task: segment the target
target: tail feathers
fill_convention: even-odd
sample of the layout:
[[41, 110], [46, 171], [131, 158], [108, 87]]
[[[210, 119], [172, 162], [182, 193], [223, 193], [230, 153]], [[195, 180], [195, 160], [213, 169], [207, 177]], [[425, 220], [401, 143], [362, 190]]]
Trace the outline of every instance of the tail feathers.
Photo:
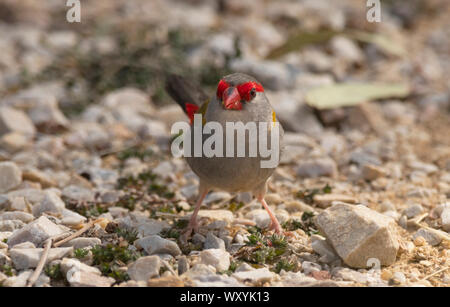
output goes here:
[[197, 111], [205, 101], [207, 101], [208, 97], [198, 85], [183, 77], [173, 74], [169, 74], [166, 79], [166, 90], [169, 95], [182, 107], [185, 113], [189, 115], [189, 116]]

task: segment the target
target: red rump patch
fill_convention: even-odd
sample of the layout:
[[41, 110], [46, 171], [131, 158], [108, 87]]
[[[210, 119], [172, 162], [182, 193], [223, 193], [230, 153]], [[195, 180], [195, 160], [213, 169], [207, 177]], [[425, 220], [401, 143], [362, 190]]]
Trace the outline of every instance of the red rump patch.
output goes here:
[[250, 96], [250, 92], [254, 87], [257, 92], [264, 92], [264, 89], [261, 84], [251, 81], [253, 82], [249, 82], [241, 84], [236, 87], [242, 99], [247, 100], [245, 101], [250, 101], [252, 97]]
[[185, 103], [185, 109], [188, 116], [190, 120], [190, 124], [193, 124], [194, 118], [194, 114], [198, 111], [199, 107], [199, 106], [196, 105], [191, 103]]

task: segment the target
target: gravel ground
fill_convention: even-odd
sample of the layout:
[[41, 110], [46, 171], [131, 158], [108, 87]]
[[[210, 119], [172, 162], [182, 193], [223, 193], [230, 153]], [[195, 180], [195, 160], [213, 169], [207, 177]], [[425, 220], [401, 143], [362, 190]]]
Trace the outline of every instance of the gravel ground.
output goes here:
[[[82, 1], [81, 24], [65, 22], [66, 8], [57, 1], [42, 2], [5, 0], [0, 3], [0, 233], [0, 286], [13, 286], [145, 286], [450, 286], [450, 47], [450, 5], [445, 1], [413, 1], [406, 7], [382, 1], [382, 23], [366, 22], [366, 7], [358, 1], [262, 1], [178, 1], [172, 0], [136, 1]], [[182, 74], [200, 83], [211, 95], [220, 77], [234, 71], [250, 73], [262, 82], [284, 128], [286, 146], [280, 165], [269, 181], [267, 199], [288, 236], [276, 236], [267, 229], [271, 219], [249, 192], [234, 195], [221, 191], [210, 192], [200, 213], [200, 229], [186, 245], [179, 239], [194, 206], [199, 181], [184, 161], [170, 154], [170, 126], [186, 117], [163, 90], [166, 71]], [[324, 110], [312, 107], [310, 91], [325, 91], [336, 84], [357, 83], [407, 84], [406, 94], [375, 97]], [[46, 260], [40, 275], [32, 276], [42, 259]], [[356, 88], [346, 96], [358, 95]]]

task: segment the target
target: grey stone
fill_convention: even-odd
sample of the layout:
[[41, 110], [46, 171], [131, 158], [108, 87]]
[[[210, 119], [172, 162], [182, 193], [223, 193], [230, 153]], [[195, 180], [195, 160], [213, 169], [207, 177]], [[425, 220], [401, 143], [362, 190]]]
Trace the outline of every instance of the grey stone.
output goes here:
[[11, 247], [17, 244], [24, 242], [29, 241], [33, 243], [37, 246], [49, 238], [55, 236], [62, 234], [64, 231], [57, 225], [52, 222], [45, 216], [41, 216], [41, 217], [30, 223], [20, 229], [15, 231], [8, 239], [8, 245]]
[[422, 228], [421, 227], [413, 236], [413, 240], [420, 236], [424, 238], [428, 243], [429, 245], [434, 246], [438, 245], [441, 243], [442, 239], [441, 237], [434, 233], [426, 229]]
[[330, 158], [316, 158], [300, 162], [297, 171], [297, 175], [303, 177], [321, 177], [319, 176], [336, 177], [337, 175], [337, 166], [334, 160]]
[[136, 260], [128, 269], [128, 274], [130, 278], [136, 281], [146, 281], [151, 278], [159, 276], [160, 267], [162, 262], [158, 256], [145, 256], [147, 257], [142, 257]]
[[94, 192], [88, 189], [74, 185], [72, 185], [65, 187], [62, 191], [62, 196], [67, 197], [67, 198], [79, 201], [93, 201], [94, 199]]
[[11, 232], [20, 229], [26, 225], [25, 223], [20, 220], [3, 220], [1, 221], [0, 222], [0, 231], [3, 232]]
[[212, 232], [208, 232], [206, 236], [206, 237], [204, 245], [204, 249], [220, 249], [225, 250], [225, 244], [224, 240], [215, 236]]
[[22, 172], [18, 166], [15, 163], [8, 161], [4, 162], [0, 162], [0, 193], [3, 193], [8, 191], [18, 186], [19, 186], [22, 181]]
[[359, 268], [367, 268], [369, 258], [377, 258], [381, 265], [390, 265], [395, 261], [399, 245], [397, 234], [395, 227], [395, 221], [379, 213], [361, 205], [351, 205], [340, 203], [327, 209], [317, 216], [316, 223], [319, 229], [325, 236], [333, 246], [337, 253], [348, 266]]
[[414, 218], [415, 217], [422, 213], [424, 209], [423, 209], [422, 205], [418, 204], [412, 204], [405, 209], [403, 213], [408, 219]]
[[138, 240], [134, 243], [136, 247], [144, 249], [149, 255], [167, 253], [173, 256], [177, 256], [181, 254], [181, 251], [177, 244], [173, 241], [168, 240], [161, 237], [157, 235], [150, 235], [152, 236], [147, 236]]
[[178, 259], [178, 275], [182, 275], [183, 274], [189, 270], [189, 264], [186, 256], [180, 256]]

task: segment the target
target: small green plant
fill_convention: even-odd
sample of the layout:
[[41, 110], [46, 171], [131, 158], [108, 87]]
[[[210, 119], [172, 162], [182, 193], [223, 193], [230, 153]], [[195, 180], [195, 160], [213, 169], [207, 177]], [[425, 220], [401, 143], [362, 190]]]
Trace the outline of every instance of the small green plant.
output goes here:
[[295, 267], [296, 266], [292, 263], [283, 259], [281, 259], [275, 266], [273, 269], [273, 271], [277, 273], [277, 274], [281, 272], [281, 270], [290, 271], [292, 271]]
[[138, 238], [138, 232], [135, 230], [130, 230], [122, 228], [116, 228], [115, 231], [117, 234], [119, 236], [125, 239], [129, 244], [133, 244]]
[[248, 229], [251, 234], [247, 238], [247, 252], [243, 253], [241, 259], [248, 261], [255, 264], [260, 264], [271, 263], [278, 259], [282, 255], [287, 251], [287, 246], [288, 244], [285, 237], [280, 235], [274, 234], [269, 237], [262, 234], [260, 229], [256, 227], [252, 227]]
[[332, 188], [327, 183], [324, 188], [318, 189], [311, 189], [313, 190], [308, 189], [300, 191], [296, 193], [296, 197], [302, 199], [305, 203], [310, 204], [312, 204], [314, 201], [314, 196], [318, 194], [328, 194], [332, 192]]
[[289, 220], [283, 224], [283, 228], [289, 231], [294, 231], [298, 229], [302, 229], [306, 234], [310, 236], [313, 234], [317, 234], [319, 232], [318, 231], [315, 224], [313, 219], [314, 217], [315, 216], [313, 212], [303, 212], [301, 219], [302, 220], [293, 219]]
[[243, 202], [235, 203], [237, 202], [233, 202], [229, 204], [229, 206], [228, 210], [233, 211], [231, 212], [235, 212], [237, 211], [244, 206], [244, 203]]
[[92, 248], [93, 260], [95, 265], [100, 265], [104, 263], [115, 262], [119, 261], [125, 264], [130, 261], [136, 260], [139, 256], [137, 253], [132, 251], [125, 247], [113, 245], [114, 244], [108, 244], [105, 246], [97, 245]]
[[88, 255], [89, 251], [90, 250], [82, 248], [78, 248], [74, 250], [74, 254], [76, 258], [81, 259], [85, 258]]
[[241, 262], [231, 261], [229, 268], [226, 270], [218, 273], [223, 274], [230, 275], [234, 273], [239, 265], [241, 264]]
[[166, 230], [165, 229], [162, 233], [161, 231], [161, 236], [165, 238], [168, 238], [179, 239], [180, 235], [180, 231], [173, 228], [170, 229]]
[[57, 265], [50, 265], [45, 268], [45, 274], [51, 278], [53, 280], [65, 280], [64, 274], [62, 273], [61, 269], [60, 264], [55, 264]]
[[107, 276], [112, 277], [117, 281], [125, 281], [129, 279], [128, 274], [119, 268], [126, 265], [129, 261], [134, 261], [140, 257], [139, 253], [132, 251], [125, 247], [113, 245], [114, 244], [108, 244], [105, 246], [97, 245], [92, 248], [93, 260], [94, 265], [98, 266], [103, 274]]
[[133, 148], [129, 148], [122, 151], [117, 154], [117, 158], [122, 161], [124, 161], [130, 158], [137, 158], [141, 160], [143, 160], [148, 157], [151, 157], [154, 153], [152, 150], [148, 149], [144, 149], [137, 147], [131, 147]]
[[0, 272], [2, 272], [6, 275], [10, 277], [13, 276], [13, 270], [12, 266], [6, 264], [1, 266], [0, 267]]

